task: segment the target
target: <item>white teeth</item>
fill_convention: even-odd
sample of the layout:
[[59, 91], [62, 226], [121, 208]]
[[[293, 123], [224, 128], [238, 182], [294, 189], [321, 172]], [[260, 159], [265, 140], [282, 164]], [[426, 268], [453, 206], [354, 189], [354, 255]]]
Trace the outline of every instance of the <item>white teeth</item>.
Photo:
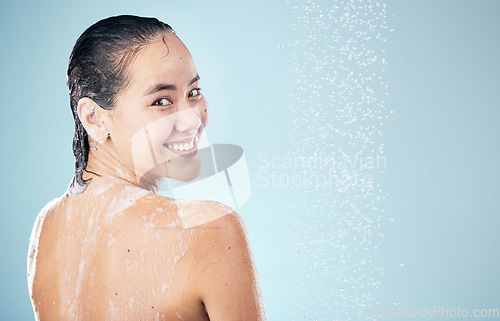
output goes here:
[[190, 142], [191, 143], [170, 144], [167, 145], [167, 148], [172, 149], [178, 151], [187, 151], [193, 149], [194, 145], [194, 141], [198, 144], [198, 137], [195, 136], [194, 139], [195, 140]]

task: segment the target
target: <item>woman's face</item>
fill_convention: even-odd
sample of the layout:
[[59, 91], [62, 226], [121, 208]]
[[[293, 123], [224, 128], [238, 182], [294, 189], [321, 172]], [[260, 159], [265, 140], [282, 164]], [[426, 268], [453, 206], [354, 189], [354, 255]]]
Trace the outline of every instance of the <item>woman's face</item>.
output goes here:
[[182, 42], [174, 34], [169, 34], [143, 47], [128, 68], [131, 79], [130, 84], [118, 95], [115, 109], [111, 111], [107, 126], [114, 149], [123, 162], [133, 170], [140, 179], [144, 178], [148, 180], [160, 177], [168, 177], [183, 181], [194, 179], [199, 175], [201, 164], [197, 144], [208, 118], [208, 109], [206, 101], [199, 88], [200, 80], [191, 55]]

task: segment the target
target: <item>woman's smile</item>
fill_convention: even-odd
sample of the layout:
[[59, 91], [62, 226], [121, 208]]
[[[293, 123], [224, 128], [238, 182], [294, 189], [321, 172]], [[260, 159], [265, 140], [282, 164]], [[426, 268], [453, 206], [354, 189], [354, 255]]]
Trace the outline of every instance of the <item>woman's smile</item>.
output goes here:
[[198, 150], [198, 141], [199, 141], [197, 136], [195, 136], [190, 138], [173, 142], [171, 142], [163, 144], [163, 146], [173, 153], [180, 156], [189, 158], [194, 156], [197, 154]]

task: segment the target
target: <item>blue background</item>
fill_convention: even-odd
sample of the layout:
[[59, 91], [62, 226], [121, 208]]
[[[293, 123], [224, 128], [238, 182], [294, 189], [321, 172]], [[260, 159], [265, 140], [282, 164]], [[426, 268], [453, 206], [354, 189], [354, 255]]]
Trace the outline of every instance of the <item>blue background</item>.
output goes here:
[[[68, 58], [74, 42], [87, 27], [102, 18], [119, 14], [155, 16], [171, 25], [193, 54], [211, 111], [211, 119], [207, 131], [211, 143], [232, 143], [242, 146], [246, 155], [252, 187], [251, 200], [239, 210], [246, 221], [258, 269], [268, 320], [365, 320], [365, 307], [369, 304], [382, 310], [402, 306], [418, 309], [428, 306], [479, 308], [500, 308], [499, 203], [499, 97], [500, 1], [406, 1], [364, 2], [375, 5], [372, 14], [380, 13], [377, 26], [387, 25], [378, 42], [365, 44], [382, 54], [387, 64], [376, 65], [374, 72], [389, 87], [377, 86], [374, 96], [385, 100], [378, 113], [384, 118], [371, 124], [382, 134], [374, 144], [382, 147], [387, 166], [374, 174], [381, 200], [376, 210], [362, 212], [367, 217], [373, 214], [374, 224], [365, 226], [373, 231], [367, 268], [374, 284], [356, 284], [345, 281], [358, 275], [353, 268], [339, 273], [333, 267], [320, 269], [347, 245], [347, 251], [361, 246], [356, 239], [336, 235], [336, 221], [347, 222], [338, 205], [347, 194], [333, 190], [313, 190], [288, 184], [294, 172], [282, 166], [265, 169], [261, 157], [277, 157], [282, 165], [286, 157], [307, 156], [305, 149], [293, 144], [304, 140], [320, 146], [318, 135], [309, 124], [321, 123], [312, 117], [306, 126], [306, 109], [297, 107], [297, 96], [305, 95], [298, 86], [304, 74], [311, 79], [322, 79], [323, 73], [301, 69], [317, 50], [317, 57], [326, 57], [322, 46], [333, 41], [331, 29], [314, 30], [301, 16], [320, 16], [320, 9], [352, 6], [349, 1], [257, 1], [249, 2], [221, 1], [212, 3], [205, 1], [100, 1], [70, 2], [5, 1], [0, 4], [0, 47], [1, 147], [0, 320], [33, 320], [26, 282], [26, 257], [30, 233], [37, 213], [49, 201], [65, 191], [73, 172], [72, 142], [73, 125], [65, 79]], [[333, 103], [326, 94], [316, 100], [328, 116], [321, 119], [336, 129], [341, 102]], [[312, 49], [301, 45], [307, 37], [303, 30], [323, 36]], [[277, 184], [262, 184], [263, 169], [280, 177]], [[338, 248], [323, 242], [320, 254], [317, 242], [329, 238], [345, 243]], [[350, 26], [332, 20], [339, 35], [348, 34]], [[323, 148], [337, 152], [345, 141], [339, 140]], [[325, 60], [332, 71], [338, 65]], [[338, 48], [333, 47], [330, 57], [336, 56]], [[339, 267], [343, 263], [333, 259], [333, 266]], [[304, 238], [308, 231], [317, 234]], [[348, 202], [357, 203], [352, 196]]]

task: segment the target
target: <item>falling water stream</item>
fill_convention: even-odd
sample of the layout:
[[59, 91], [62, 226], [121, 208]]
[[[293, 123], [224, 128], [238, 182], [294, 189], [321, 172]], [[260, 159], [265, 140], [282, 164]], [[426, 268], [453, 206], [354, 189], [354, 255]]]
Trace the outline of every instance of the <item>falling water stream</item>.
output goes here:
[[365, 307], [377, 304], [376, 292], [383, 274], [382, 268], [374, 259], [383, 239], [381, 226], [384, 216], [383, 201], [387, 196], [379, 182], [388, 165], [384, 156], [383, 125], [391, 113], [386, 106], [388, 88], [383, 77], [386, 66], [385, 51], [386, 36], [391, 30], [387, 22], [386, 4], [379, 1], [341, 1], [287, 0], [288, 7], [296, 18], [291, 26], [296, 36], [290, 45], [294, 63], [290, 69], [294, 84], [290, 91], [290, 111], [293, 115], [290, 158], [293, 162], [292, 182], [286, 182], [295, 188], [290, 206], [293, 214], [290, 225], [294, 246], [294, 262], [300, 274], [294, 279], [296, 291], [292, 309], [293, 320], [355, 320], [366, 319]]

